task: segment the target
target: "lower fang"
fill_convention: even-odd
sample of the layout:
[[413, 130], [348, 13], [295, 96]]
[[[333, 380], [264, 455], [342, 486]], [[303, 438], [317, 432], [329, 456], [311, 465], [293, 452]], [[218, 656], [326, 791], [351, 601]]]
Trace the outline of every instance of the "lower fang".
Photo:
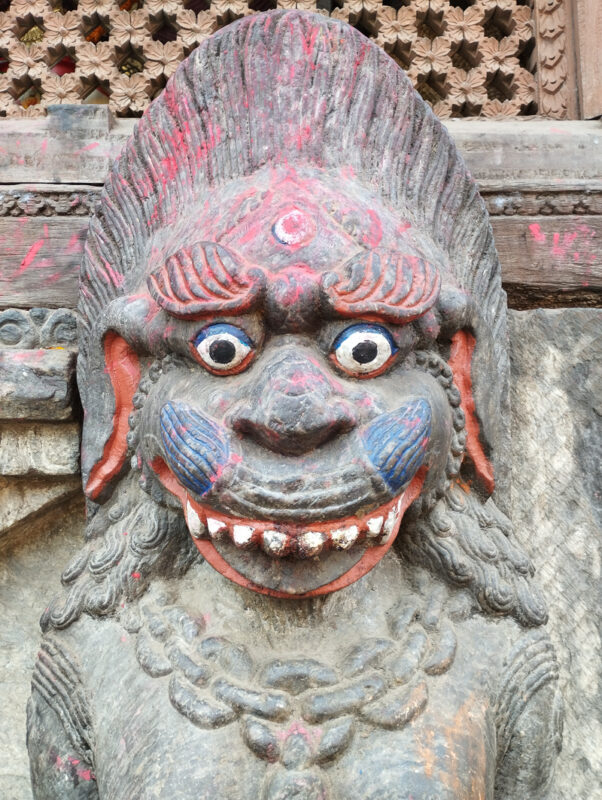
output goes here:
[[252, 542], [254, 531], [253, 527], [245, 525], [234, 525], [232, 529], [232, 538], [236, 546], [241, 547], [248, 547]]
[[191, 534], [194, 538], [202, 538], [206, 531], [206, 529], [199, 516], [190, 503], [191, 502], [187, 502], [186, 509], [186, 519], [189, 530]]
[[327, 538], [324, 533], [317, 531], [309, 531], [297, 537], [299, 554], [302, 557], [311, 557], [320, 553]]
[[286, 555], [289, 543], [288, 536], [278, 531], [272, 530], [268, 530], [263, 533], [261, 539], [261, 543], [264, 550], [268, 555], [279, 557]]
[[332, 545], [335, 549], [346, 550], [354, 544], [359, 535], [359, 530], [357, 526], [354, 525], [344, 528], [337, 529], [331, 532], [331, 539]]
[[386, 520], [384, 524], [382, 543], [383, 544], [389, 541], [395, 530], [399, 517], [395, 510], [391, 510], [387, 516]]
[[225, 523], [221, 521], [214, 518], [207, 518], [207, 526], [209, 533], [212, 538], [218, 537], [226, 528]]

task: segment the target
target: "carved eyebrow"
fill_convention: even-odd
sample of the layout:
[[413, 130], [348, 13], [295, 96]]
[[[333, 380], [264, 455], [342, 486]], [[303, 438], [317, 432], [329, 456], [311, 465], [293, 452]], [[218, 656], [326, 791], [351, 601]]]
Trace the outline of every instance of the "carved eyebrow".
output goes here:
[[343, 317], [376, 317], [384, 321], [395, 324], [411, 322], [426, 313], [436, 302], [440, 292], [441, 276], [438, 268], [419, 256], [403, 254], [395, 251], [372, 251], [356, 255], [339, 269], [326, 275], [321, 286], [332, 311]]
[[193, 319], [220, 313], [237, 313], [247, 311], [256, 305], [261, 298], [265, 284], [265, 277], [259, 269], [249, 269], [239, 256], [221, 245], [210, 242], [199, 242], [188, 248], [181, 249], [166, 259], [164, 263], [148, 277], [147, 284], [150, 294], [159, 306], [175, 317]]

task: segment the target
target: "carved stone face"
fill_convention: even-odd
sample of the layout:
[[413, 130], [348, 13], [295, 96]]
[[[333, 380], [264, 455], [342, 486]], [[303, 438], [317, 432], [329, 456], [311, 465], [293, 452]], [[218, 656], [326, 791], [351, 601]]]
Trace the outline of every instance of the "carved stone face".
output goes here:
[[127, 300], [131, 334], [149, 354], [166, 355], [139, 414], [137, 459], [182, 505], [190, 531], [201, 553], [224, 575], [252, 589], [282, 596], [316, 595], [338, 589], [363, 575], [384, 555], [397, 534], [403, 513], [420, 492], [440, 484], [450, 445], [452, 413], [444, 391], [434, 377], [416, 364], [415, 351], [432, 348], [438, 332], [433, 306], [438, 298], [444, 255], [407, 220], [399, 218], [349, 176], [312, 169], [266, 170], [213, 192], [198, 209], [187, 209], [181, 220], [153, 240], [147, 264], [136, 277], [137, 285]]

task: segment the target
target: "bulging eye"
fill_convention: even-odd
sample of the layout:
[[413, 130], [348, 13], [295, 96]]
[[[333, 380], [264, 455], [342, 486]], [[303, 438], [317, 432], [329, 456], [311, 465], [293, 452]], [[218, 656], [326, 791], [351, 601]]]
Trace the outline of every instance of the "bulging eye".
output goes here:
[[340, 333], [334, 342], [332, 356], [336, 363], [345, 371], [356, 376], [372, 376], [381, 373], [386, 369], [398, 350], [389, 332], [384, 328], [378, 325], [362, 323], [350, 326]]
[[254, 354], [253, 344], [245, 332], [235, 326], [223, 323], [219, 323], [208, 326], [200, 331], [194, 338], [191, 343], [194, 354], [209, 371], [215, 374], [231, 374], [241, 371], [248, 365]]

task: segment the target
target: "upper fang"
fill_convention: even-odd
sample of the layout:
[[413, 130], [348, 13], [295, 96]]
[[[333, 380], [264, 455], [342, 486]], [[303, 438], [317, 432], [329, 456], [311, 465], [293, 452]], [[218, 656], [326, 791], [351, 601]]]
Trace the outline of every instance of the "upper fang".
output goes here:
[[234, 525], [232, 529], [232, 539], [237, 547], [248, 547], [252, 543], [254, 531], [253, 527], [246, 525]]
[[218, 537], [226, 528], [226, 524], [220, 520], [213, 518], [207, 517], [207, 526], [209, 533], [212, 538]]
[[202, 538], [207, 531], [198, 514], [194, 509], [189, 501], [187, 501], [186, 510], [186, 519], [190, 533], [195, 538]]
[[367, 522], [367, 535], [369, 538], [379, 536], [383, 528], [384, 520], [383, 516], [379, 516], [371, 518]]

